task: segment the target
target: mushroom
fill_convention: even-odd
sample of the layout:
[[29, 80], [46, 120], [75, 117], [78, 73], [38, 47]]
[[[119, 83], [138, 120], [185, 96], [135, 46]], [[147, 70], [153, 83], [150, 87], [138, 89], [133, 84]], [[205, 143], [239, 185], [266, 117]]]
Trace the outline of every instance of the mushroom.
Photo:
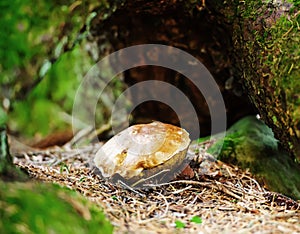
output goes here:
[[94, 162], [103, 177], [113, 181], [120, 179], [133, 187], [141, 186], [147, 182], [148, 184], [162, 182], [172, 179], [175, 175], [180, 173], [183, 168], [187, 165], [188, 160], [186, 156], [187, 150], [191, 140], [187, 131], [182, 128], [176, 126], [156, 121], [148, 124], [139, 124], [131, 126], [117, 134], [103, 145], [95, 155]]

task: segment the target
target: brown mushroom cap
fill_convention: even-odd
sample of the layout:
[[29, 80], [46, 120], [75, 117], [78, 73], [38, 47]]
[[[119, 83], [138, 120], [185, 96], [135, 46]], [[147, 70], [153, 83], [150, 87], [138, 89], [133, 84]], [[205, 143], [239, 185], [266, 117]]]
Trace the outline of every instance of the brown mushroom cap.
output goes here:
[[117, 174], [118, 174], [126, 180], [130, 180], [133, 178], [136, 180], [146, 176], [150, 176], [162, 170], [169, 170], [176, 167], [184, 161], [187, 150], [190, 143], [189, 135], [187, 131], [181, 128], [168, 124], [155, 121], [149, 124], [140, 124], [129, 127], [116, 135], [107, 142], [103, 146], [97, 153], [94, 159], [95, 164], [99, 169], [103, 177], [110, 178]]

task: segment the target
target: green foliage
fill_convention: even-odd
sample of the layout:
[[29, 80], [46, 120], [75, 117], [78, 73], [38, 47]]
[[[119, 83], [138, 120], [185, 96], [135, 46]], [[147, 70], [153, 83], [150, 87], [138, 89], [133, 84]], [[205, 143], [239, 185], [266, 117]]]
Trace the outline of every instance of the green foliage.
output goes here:
[[[91, 65], [91, 60], [84, 46], [79, 45], [68, 53], [63, 55], [64, 51], [73, 48], [74, 42], [79, 42], [78, 37], [80, 28], [91, 20], [90, 11], [103, 2], [92, 0], [85, 2], [67, 0], [61, 1], [42, 1], [17, 0], [13, 1], [1, 1], [0, 6], [0, 23], [1, 27], [0, 48], [0, 103], [6, 98], [11, 104], [8, 110], [9, 121], [8, 125], [11, 130], [27, 135], [32, 135], [37, 132], [45, 134], [52, 130], [64, 128], [69, 124], [65, 117], [70, 114], [75, 91], [81, 79]], [[33, 90], [34, 84], [46, 74], [45, 79]], [[7, 121], [0, 112], [0, 120]], [[50, 61], [59, 60], [53, 65]]]
[[181, 221], [177, 220], [175, 222], [175, 227], [179, 229], [185, 228], [186, 224]]
[[[16, 0], [12, 2], [3, 0], [0, 4], [0, 21], [2, 29], [0, 44], [0, 52], [1, 70], [6, 71], [10, 69], [15, 69], [22, 66], [28, 68], [29, 64], [34, 66], [32, 59], [36, 59], [36, 65], [41, 65], [45, 58], [53, 47], [57, 45], [56, 49], [52, 51], [58, 56], [60, 55], [59, 50], [68, 43], [72, 43], [77, 39], [78, 31], [85, 23], [86, 18], [90, 15], [88, 7], [92, 8], [99, 4], [97, 1], [90, 0], [88, 6], [83, 3], [69, 0], [59, 1], [38, 1], [38, 2], [27, 0]], [[11, 80], [17, 76], [5, 77]], [[67, 39], [61, 40], [65, 35]], [[62, 31], [65, 30], [64, 35]]]
[[[15, 130], [22, 129], [22, 134], [31, 136], [38, 132], [44, 135], [52, 131], [66, 128], [66, 127], [71, 125], [71, 112], [72, 114], [73, 100], [77, 89], [84, 74], [90, 66], [91, 62], [86, 52], [85, 53], [79, 45], [74, 50], [63, 55], [51, 68], [49, 72], [44, 79], [28, 96], [25, 100], [17, 101], [13, 103], [13, 110], [10, 114], [9, 126]], [[87, 59], [82, 59], [83, 57]]]
[[[30, 21], [30, 15], [24, 14], [29, 10], [24, 8], [31, 1], [21, 0], [17, 0], [12, 2], [8, 1], [1, 1], [0, 6], [0, 16], [1, 14], [0, 22], [1, 28], [0, 53], [0, 58], [1, 64], [0, 71], [13, 68], [15, 66], [21, 65], [31, 54], [29, 53], [29, 49], [27, 46], [27, 37], [25, 33], [28, 32]], [[2, 77], [3, 81], [8, 81], [6, 76]], [[21, 8], [24, 13], [16, 9], [20, 9]]]
[[0, 222], [0, 232], [3, 233], [57, 233], [104, 233], [112, 233], [113, 227], [105, 218], [103, 212], [96, 207], [92, 205], [86, 200], [73, 191], [60, 187], [56, 185], [48, 184], [18, 183], [4, 183], [0, 181], [0, 213], [1, 217]]
[[189, 220], [192, 222], [197, 224], [201, 224], [202, 222], [202, 218], [198, 216], [194, 216]]
[[112, 198], [113, 200], [117, 201], [118, 200], [117, 196], [113, 195]]
[[[27, 0], [17, 0], [12, 2], [6, 1], [0, 3], [0, 23], [1, 27], [0, 48], [0, 103], [7, 99], [10, 106], [5, 107], [9, 118], [7, 123], [10, 130], [26, 137], [44, 135], [54, 131], [70, 128], [73, 103], [77, 88], [85, 75], [98, 58], [98, 48], [87, 41], [89, 34], [90, 25], [94, 17], [108, 17], [116, 8], [116, 4], [122, 4], [118, 1], [109, 3], [104, 0], [74, 1], [70, 0], [56, 1], [48, 1], [44, 0], [36, 2]], [[111, 109], [111, 104], [101, 106], [97, 114], [100, 120], [100, 124], [107, 122]], [[113, 95], [120, 93], [120, 82], [114, 82]], [[6, 122], [7, 118], [2, 113], [0, 108], [0, 121]]]

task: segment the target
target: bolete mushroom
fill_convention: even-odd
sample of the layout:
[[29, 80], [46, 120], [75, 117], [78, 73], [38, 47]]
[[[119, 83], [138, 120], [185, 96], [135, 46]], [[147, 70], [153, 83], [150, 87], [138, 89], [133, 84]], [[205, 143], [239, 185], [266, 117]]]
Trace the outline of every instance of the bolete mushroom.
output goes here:
[[129, 185], [133, 187], [141, 186], [146, 183], [150, 183], [165, 182], [181, 172], [187, 164], [188, 160], [186, 156], [187, 150], [191, 140], [187, 131], [179, 127], [155, 121], [151, 123], [134, 125], [122, 131], [105, 143], [97, 153], [94, 159], [95, 164], [104, 178], [114, 181], [115, 178], [121, 179]]

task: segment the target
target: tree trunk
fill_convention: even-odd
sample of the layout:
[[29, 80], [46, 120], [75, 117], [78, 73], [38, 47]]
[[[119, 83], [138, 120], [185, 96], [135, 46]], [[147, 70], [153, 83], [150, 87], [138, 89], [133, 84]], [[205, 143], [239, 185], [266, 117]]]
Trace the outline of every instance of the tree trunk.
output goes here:
[[[300, 161], [299, 144], [300, 122], [300, 102], [299, 37], [299, 24], [300, 15], [297, 7], [278, 1], [272, 3], [265, 1], [224, 1], [216, 0], [199, 3], [195, 1], [125, 1], [121, 4], [115, 6], [115, 11], [105, 18], [100, 13], [91, 24], [92, 39], [98, 42], [99, 48], [103, 48], [104, 43], [109, 44], [112, 50], [116, 50], [136, 44], [153, 43], [170, 45], [184, 50], [196, 57], [207, 67], [216, 80], [224, 98], [227, 111], [229, 126], [242, 117], [257, 111], [265, 122], [272, 128], [276, 136], [287, 150]], [[161, 67], [137, 67], [126, 72], [125, 81], [130, 85], [146, 80], [153, 79], [167, 81], [182, 90], [189, 98], [196, 108], [202, 135], [207, 135], [210, 131], [210, 115], [204, 98], [183, 76]], [[133, 112], [134, 122], [145, 122], [156, 119], [178, 125], [178, 117], [163, 103], [147, 102], [137, 107]], [[187, 126], [188, 131], [192, 131], [193, 126]], [[255, 107], [250, 106], [248, 96]], [[135, 93], [133, 97], [138, 98], [139, 93]]]
[[25, 181], [27, 178], [26, 174], [23, 173], [20, 169], [15, 167], [13, 163], [11, 155], [10, 156], [8, 141], [6, 132], [6, 128], [2, 126], [0, 126], [0, 177], [2, 180], [9, 181], [19, 180], [20, 181]]
[[298, 162], [300, 162], [300, 53], [299, 45], [300, 41], [300, 14], [299, 3], [292, 4], [274, 0], [274, 4], [267, 3], [267, 1], [245, 1], [239, 3], [235, 9], [235, 16], [233, 20], [229, 11], [219, 8], [233, 26], [233, 41], [235, 49], [235, 53], [234, 57], [243, 83], [247, 90], [252, 102], [257, 108], [262, 118], [272, 129], [276, 137]]

